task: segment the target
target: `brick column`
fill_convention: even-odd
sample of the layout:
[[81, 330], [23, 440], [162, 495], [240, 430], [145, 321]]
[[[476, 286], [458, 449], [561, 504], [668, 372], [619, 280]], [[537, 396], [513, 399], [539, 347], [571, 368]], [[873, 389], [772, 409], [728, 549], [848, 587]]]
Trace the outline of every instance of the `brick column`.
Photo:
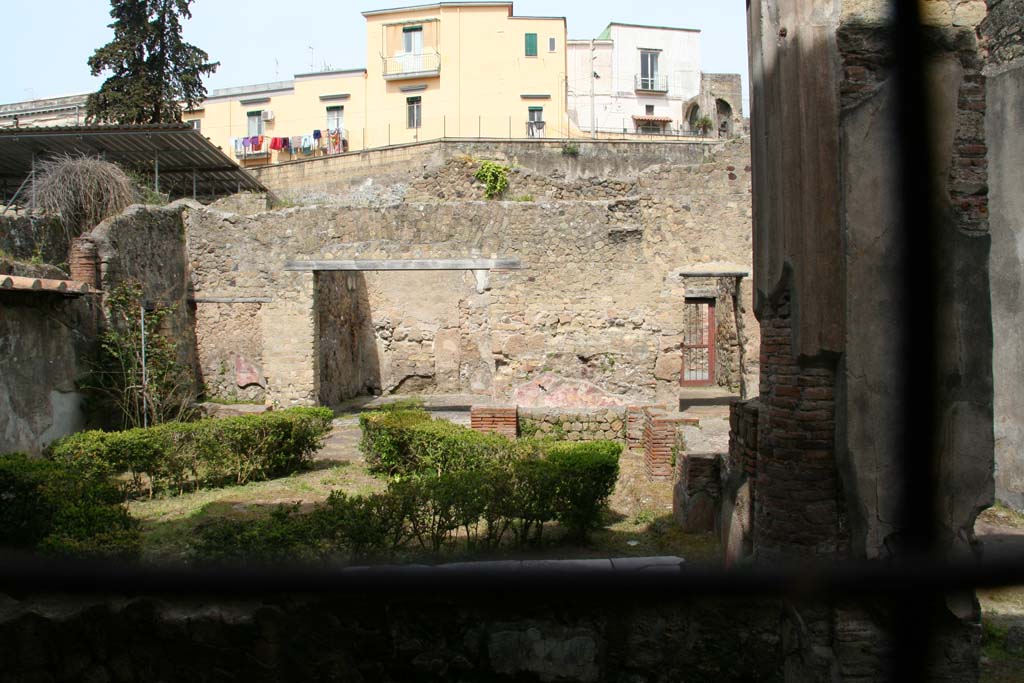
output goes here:
[[699, 425], [699, 419], [682, 417], [677, 414], [667, 414], [663, 409], [649, 408], [644, 411], [645, 416], [643, 438], [645, 472], [650, 480], [669, 480], [673, 478], [672, 460], [676, 439], [676, 430], [681, 425]]
[[834, 399], [835, 369], [828, 360], [813, 364], [799, 362], [791, 346], [790, 300], [788, 293], [762, 315], [761, 385], [756, 482], [754, 501], [754, 553], [758, 560], [775, 561], [811, 557], [826, 559], [845, 555], [848, 543], [843, 532], [841, 501], [834, 450], [835, 434]]

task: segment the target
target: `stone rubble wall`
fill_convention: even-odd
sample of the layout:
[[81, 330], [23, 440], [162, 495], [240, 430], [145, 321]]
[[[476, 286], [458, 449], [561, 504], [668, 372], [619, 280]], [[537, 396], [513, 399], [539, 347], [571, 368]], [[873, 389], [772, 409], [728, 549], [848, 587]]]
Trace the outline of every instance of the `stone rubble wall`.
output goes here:
[[0, 255], [26, 262], [39, 262], [66, 267], [70, 244], [69, 239], [59, 219], [39, 214], [30, 214], [23, 212], [17, 215], [10, 213], [0, 217]]
[[575, 408], [558, 409], [548, 408], [527, 408], [519, 407], [519, 431], [521, 435], [551, 436], [570, 441], [583, 441], [606, 440], [625, 441], [626, 408], [607, 407], [583, 409]]
[[[713, 143], [687, 142], [657, 143], [628, 141], [552, 140], [510, 141], [504, 140], [445, 140], [403, 145], [251, 169], [255, 176], [280, 198], [301, 203], [374, 206], [389, 206], [401, 203], [409, 190], [440, 198], [427, 190], [437, 184], [431, 177], [455, 159], [478, 161], [488, 159], [545, 177], [562, 178], [569, 180], [599, 178], [631, 179], [649, 167], [660, 164], [681, 165], [699, 164], [713, 156], [720, 149]], [[473, 197], [464, 180], [454, 184], [440, 183], [446, 188], [444, 199]], [[523, 195], [532, 191], [526, 186], [516, 188], [514, 184], [507, 196]], [[576, 154], [564, 153], [568, 142], [576, 148]]]
[[[186, 212], [203, 375], [215, 374], [240, 353], [261, 369], [268, 384], [267, 399], [281, 404], [310, 403], [325, 395], [334, 400], [361, 393], [462, 392], [508, 399], [519, 386], [546, 372], [594, 383], [606, 391], [643, 400], [674, 400], [678, 381], [683, 304], [688, 290], [709, 285], [718, 296], [719, 381], [738, 389], [756, 373], [757, 332], [747, 286], [737, 288], [735, 278], [691, 278], [683, 271], [749, 268], [750, 177], [746, 143], [741, 140], [719, 146], [714, 158], [693, 166], [639, 166], [637, 159], [625, 158], [606, 182], [635, 183], [641, 194], [632, 198], [514, 202], [437, 199], [379, 208], [352, 206], [299, 207], [244, 216], [194, 208]], [[345, 307], [343, 296], [324, 296], [311, 273], [284, 272], [285, 261], [309, 259], [465, 258], [475, 256], [520, 257], [526, 269], [491, 272], [482, 292], [472, 273], [461, 271], [364, 273], [357, 313], [325, 312], [322, 306]], [[207, 326], [205, 308], [235, 305], [202, 301], [260, 299], [256, 315], [264, 350], [241, 352], [232, 334]], [[335, 389], [342, 376], [340, 358], [361, 368], [358, 382]], [[452, 162], [445, 169], [466, 182], [470, 170]], [[325, 353], [323, 331], [331, 331], [327, 343], [342, 347]], [[231, 389], [229, 382], [214, 383], [218, 391]]]

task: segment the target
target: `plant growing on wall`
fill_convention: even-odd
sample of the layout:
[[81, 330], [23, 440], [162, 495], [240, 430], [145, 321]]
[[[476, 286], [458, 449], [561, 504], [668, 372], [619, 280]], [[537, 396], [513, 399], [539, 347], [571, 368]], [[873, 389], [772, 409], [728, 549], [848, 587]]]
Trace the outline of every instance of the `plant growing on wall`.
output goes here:
[[189, 372], [178, 362], [176, 344], [162, 330], [164, 320], [173, 312], [174, 308], [159, 306], [144, 311], [143, 288], [138, 282], [125, 282], [114, 288], [106, 300], [108, 328], [101, 336], [99, 358], [89, 378], [83, 387], [103, 411], [116, 417], [123, 428], [141, 427], [187, 418], [194, 400], [194, 384]]
[[714, 127], [714, 123], [706, 114], [697, 120], [694, 125], [695, 130], [701, 134], [706, 136]]
[[475, 172], [475, 178], [479, 181], [485, 184], [485, 196], [489, 199], [493, 199], [503, 194], [508, 186], [508, 175], [510, 168], [493, 161], [486, 160], [481, 162], [480, 168]]
[[208, 61], [209, 55], [199, 48], [183, 41], [181, 20], [191, 18], [190, 6], [194, 0], [111, 0], [113, 40], [95, 51], [87, 62], [93, 76], [107, 72], [111, 74], [96, 93], [90, 94], [86, 105], [88, 122], [114, 122], [122, 124], [162, 123], [182, 121], [182, 105], [189, 110], [201, 103], [207, 93], [202, 79], [215, 71], [220, 63]]

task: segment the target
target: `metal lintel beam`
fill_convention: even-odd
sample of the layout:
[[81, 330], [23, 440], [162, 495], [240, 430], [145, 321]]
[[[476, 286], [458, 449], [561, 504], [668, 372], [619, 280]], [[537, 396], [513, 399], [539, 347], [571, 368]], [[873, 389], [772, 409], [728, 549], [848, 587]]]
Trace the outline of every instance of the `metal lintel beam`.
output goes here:
[[429, 259], [333, 260], [287, 261], [284, 267], [284, 271], [355, 271], [468, 270], [517, 269], [525, 268], [518, 258], [497, 258], [495, 259]]

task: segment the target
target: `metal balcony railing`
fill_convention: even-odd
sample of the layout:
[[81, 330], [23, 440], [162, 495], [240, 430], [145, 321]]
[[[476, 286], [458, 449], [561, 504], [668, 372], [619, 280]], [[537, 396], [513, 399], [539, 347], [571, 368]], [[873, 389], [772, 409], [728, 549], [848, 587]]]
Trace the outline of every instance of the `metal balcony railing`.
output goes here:
[[635, 90], [646, 92], [668, 92], [669, 88], [668, 77], [659, 75], [649, 76], [635, 75]]
[[401, 54], [383, 59], [383, 75], [386, 80], [394, 80], [439, 75], [440, 69], [440, 54], [435, 51]]

